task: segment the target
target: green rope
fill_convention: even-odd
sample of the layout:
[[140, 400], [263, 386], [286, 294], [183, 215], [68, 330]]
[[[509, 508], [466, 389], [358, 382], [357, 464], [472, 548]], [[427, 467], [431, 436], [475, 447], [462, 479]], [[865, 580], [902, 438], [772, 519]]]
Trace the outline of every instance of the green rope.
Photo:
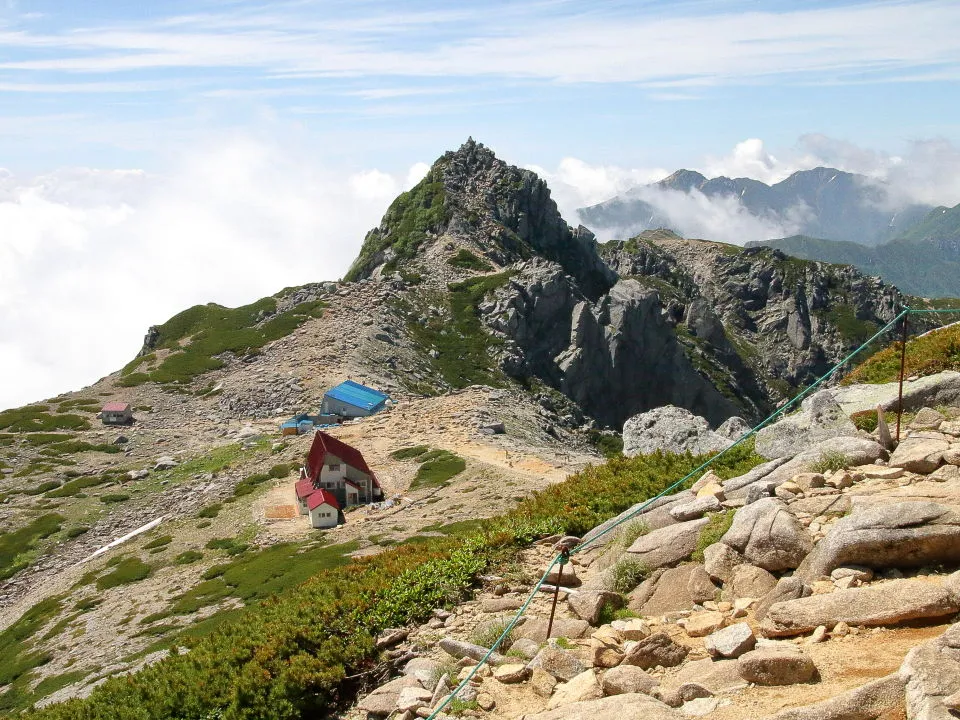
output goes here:
[[514, 617], [484, 656], [473, 668], [467, 676], [444, 700], [429, 716], [426, 720], [434, 720], [438, 715], [467, 685], [481, 667], [486, 664], [490, 657], [514, 628], [553, 569], [558, 562], [565, 564], [567, 559], [561, 560], [562, 555], [557, 555], [550, 564], [525, 601]]
[[[571, 555], [580, 551], [643, 511], [656, 500], [669, 494], [732, 450], [750, 438], [829, 379], [849, 361], [908, 314], [932, 312], [953, 312], [960, 313], [960, 309], [954, 310], [913, 310], [905, 306], [898, 315], [872, 336], [804, 390], [778, 408], [770, 415], [735, 441], [727, 448], [711, 457], [686, 475], [656, 495], [646, 501], [636, 510], [613, 524], [587, 541], [570, 550]], [[449, 703], [464, 689], [480, 668], [487, 663], [492, 655], [517, 624], [557, 563], [565, 564], [566, 558], [559, 553], [552, 561], [516, 614], [484, 656], [472, 669], [469, 673], [432, 713], [428, 716], [427, 720], [434, 720]]]

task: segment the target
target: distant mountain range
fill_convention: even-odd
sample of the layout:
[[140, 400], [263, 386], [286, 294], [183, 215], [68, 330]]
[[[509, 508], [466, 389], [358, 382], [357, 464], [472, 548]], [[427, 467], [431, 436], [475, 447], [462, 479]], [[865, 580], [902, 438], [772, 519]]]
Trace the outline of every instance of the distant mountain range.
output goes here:
[[952, 208], [893, 202], [885, 186], [862, 176], [823, 167], [797, 172], [773, 186], [748, 178], [707, 177], [697, 172], [681, 169], [656, 184], [635, 188], [613, 199], [577, 211], [582, 223], [598, 232], [614, 230], [620, 238], [653, 228], [678, 229], [679, 220], [670, 214], [671, 193], [701, 193], [712, 200], [733, 196], [750, 215], [795, 232], [788, 237], [746, 243], [767, 245], [804, 259], [851, 264], [866, 273], [879, 276], [908, 293], [928, 297], [960, 296], [960, 205]]
[[748, 243], [748, 246], [762, 245], [776, 248], [798, 258], [853, 265], [866, 274], [878, 276], [909, 294], [927, 297], [960, 297], [960, 204], [952, 208], [938, 207], [931, 211], [924, 219], [898, 238], [879, 246], [869, 247], [850, 242], [837, 241], [800, 235], [758, 243]]

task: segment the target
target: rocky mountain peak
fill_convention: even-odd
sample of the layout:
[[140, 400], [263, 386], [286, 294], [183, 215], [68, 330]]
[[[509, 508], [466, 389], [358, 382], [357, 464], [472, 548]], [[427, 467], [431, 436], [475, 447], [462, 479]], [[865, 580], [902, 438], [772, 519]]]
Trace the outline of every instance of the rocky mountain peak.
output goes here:
[[390, 207], [378, 227], [368, 233], [360, 254], [347, 276], [351, 280], [372, 276], [377, 269], [392, 271], [407, 263], [413, 263], [430, 247], [441, 240], [471, 249], [500, 267], [537, 256], [557, 262], [578, 281], [585, 294], [596, 299], [613, 285], [616, 277], [599, 256], [593, 234], [584, 227], [571, 228], [562, 218], [545, 182], [534, 173], [509, 164], [500, 159], [488, 148], [471, 137], [457, 150], [447, 152], [434, 163], [427, 175], [417, 186], [399, 196]]

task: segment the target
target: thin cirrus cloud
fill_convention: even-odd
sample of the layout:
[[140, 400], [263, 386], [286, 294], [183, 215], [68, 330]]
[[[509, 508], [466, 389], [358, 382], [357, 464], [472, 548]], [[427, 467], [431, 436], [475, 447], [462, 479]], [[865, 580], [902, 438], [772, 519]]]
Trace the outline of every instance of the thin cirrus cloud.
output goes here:
[[311, 15], [309, 5], [283, 5], [267, 10], [249, 10], [167, 18], [165, 22], [117, 22], [92, 28], [16, 29], [0, 33], [0, 45], [8, 50], [0, 70], [58, 73], [104, 74], [181, 68], [242, 69], [265, 81], [278, 77], [339, 76], [407, 76], [411, 77], [494, 76], [585, 83], [639, 83], [662, 89], [748, 82], [803, 82], [815, 76], [818, 82], [861, 82], [864, 73], [876, 73], [887, 80], [917, 81], [952, 73], [960, 62], [960, 45], [955, 41], [960, 24], [960, 5], [950, 0], [928, 0], [921, 2], [866, 3], [832, 7], [810, 6], [784, 12], [729, 10], [723, 4], [678, 4], [671, 10], [624, 12], [620, 5], [599, 2], [586, 12], [566, 3], [536, 3], [523, 6], [505, 5], [490, 13], [486, 8], [377, 15], [367, 3], [360, 7], [367, 17], [348, 17], [326, 22]]

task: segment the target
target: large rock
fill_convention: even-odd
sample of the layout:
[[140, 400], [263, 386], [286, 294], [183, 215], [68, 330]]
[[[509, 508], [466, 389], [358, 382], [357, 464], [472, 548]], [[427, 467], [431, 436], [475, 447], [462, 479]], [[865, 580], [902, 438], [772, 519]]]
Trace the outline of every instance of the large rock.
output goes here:
[[949, 705], [954, 705], [956, 692], [960, 692], [960, 624], [954, 624], [940, 637], [911, 649], [900, 668], [899, 677], [906, 685], [905, 693], [908, 718], [919, 720], [952, 720], [957, 716], [950, 713]]
[[858, 565], [875, 568], [900, 567], [915, 567], [939, 563], [953, 564], [960, 563], [960, 513], [942, 505], [930, 502], [903, 502], [875, 506], [838, 520], [827, 535], [801, 565], [797, 574], [809, 580], [830, 574], [832, 570], [843, 565]]
[[658, 615], [670, 612], [692, 609], [696, 605], [709, 600], [715, 600], [719, 591], [701, 565], [687, 564], [678, 567], [658, 571], [642, 583], [630, 596], [629, 608], [641, 615]]
[[960, 604], [944, 583], [919, 580], [896, 580], [873, 586], [841, 590], [772, 604], [760, 626], [761, 632], [767, 637], [790, 636], [810, 632], [821, 625], [831, 627], [840, 622], [862, 626], [885, 626], [922, 618], [937, 618], [950, 615], [960, 610]]
[[761, 599], [754, 607], [754, 618], [759, 621], [765, 617], [770, 607], [777, 603], [809, 596], [812, 592], [810, 586], [804, 584], [800, 577], [785, 577], [778, 580], [776, 586], [765, 595]]
[[891, 456], [889, 462], [890, 466], [902, 468], [910, 472], [925, 474], [931, 473], [942, 464], [944, 454], [949, 448], [950, 444], [946, 440], [918, 437], [909, 437], [902, 440]]
[[553, 694], [546, 706], [546, 710], [549, 710], [574, 703], [591, 700], [603, 697], [603, 693], [594, 670], [588, 669], [574, 677], [567, 682], [557, 685]]
[[387, 683], [376, 689], [358, 703], [358, 709], [376, 717], [385, 717], [395, 712], [401, 692], [406, 688], [416, 688], [423, 689], [416, 677], [410, 676], [403, 676]]
[[631, 665], [646, 669], [654, 668], [658, 665], [665, 667], [672, 667], [680, 664], [688, 654], [689, 650], [671, 639], [667, 634], [662, 632], [653, 634], [639, 641], [626, 655], [622, 663], [624, 665]]
[[717, 542], [704, 549], [704, 569], [713, 580], [726, 583], [732, 577], [734, 568], [744, 562], [743, 556], [724, 543]]
[[757, 453], [763, 457], [772, 458], [794, 456], [818, 442], [843, 435], [850, 436], [857, 436], [857, 429], [835, 400], [830, 390], [822, 390], [802, 401], [800, 411], [783, 417], [777, 422], [764, 428], [757, 433], [755, 448]]
[[702, 517], [708, 513], [721, 511], [722, 507], [721, 502], [715, 496], [709, 495], [704, 497], [700, 497], [689, 503], [674, 506], [669, 511], [672, 517], [679, 522], [682, 522]]
[[731, 444], [730, 438], [713, 431], [706, 419], [693, 414], [688, 410], [670, 405], [665, 405], [632, 417], [623, 424], [624, 455], [631, 457], [640, 454], [649, 454], [658, 450], [676, 453], [689, 452], [694, 455], [708, 454], [723, 450]]
[[641, 501], [614, 517], [597, 526], [585, 534], [582, 539], [583, 543], [595, 548], [604, 546], [617, 537], [618, 529], [625, 520], [632, 519], [643, 522], [650, 530], [654, 530], [677, 523], [668, 512], [676, 505], [688, 503], [695, 499], [695, 494], [690, 491], [683, 491], [672, 495], [668, 495], [650, 500]]
[[749, 624], [741, 622], [719, 630], [706, 637], [704, 643], [705, 648], [712, 657], [725, 658], [736, 658], [753, 649], [756, 643], [756, 639]]
[[685, 716], [646, 694], [638, 693], [613, 695], [596, 700], [576, 703], [559, 708], [525, 716], [526, 720], [598, 720], [602, 718], [642, 718], [646, 720], [684, 720]]
[[403, 675], [415, 677], [424, 687], [432, 690], [432, 686], [442, 674], [442, 670], [443, 666], [437, 661], [427, 658], [413, 658], [403, 668]]
[[783, 710], [765, 719], [767, 720], [889, 720], [904, 717], [904, 683], [895, 673], [814, 704]]
[[[488, 649], [478, 645], [464, 641], [457, 640], [453, 638], [444, 637], [440, 640], [439, 644], [442, 650], [457, 658], [468, 658], [479, 661], [487, 656]], [[496, 665], [505, 664], [509, 660], [496, 652], [489, 654], [488, 662], [492, 665]]]
[[[926, 406], [955, 405], [960, 398], [960, 373], [953, 371], [946, 371], [905, 382], [903, 389], [903, 406], [905, 410], [912, 410]], [[831, 389], [837, 402], [841, 405], [843, 412], [848, 415], [861, 411], [875, 408], [879, 405], [885, 411], [896, 410], [898, 403], [898, 382], [881, 384], [861, 384], [835, 388]]]
[[652, 569], [673, 565], [689, 557], [695, 549], [701, 529], [709, 522], [706, 518], [699, 519], [673, 525], [656, 530], [638, 538], [627, 551], [629, 555], [642, 562]]
[[778, 571], [796, 568], [811, 550], [812, 542], [807, 532], [782, 501], [772, 498], [764, 498], [737, 511], [730, 528], [721, 540], [744, 556], [749, 563], [770, 571]]
[[547, 644], [527, 666], [530, 671], [541, 669], [562, 682], [568, 681], [586, 670], [586, 666], [581, 661], [575, 653], [552, 646]]
[[617, 695], [631, 693], [640, 693], [649, 694], [658, 686], [658, 681], [641, 668], [630, 665], [622, 665], [612, 668], [603, 674], [601, 681], [602, 689], [606, 695]]
[[817, 672], [816, 667], [811, 658], [799, 649], [791, 646], [775, 646], [756, 649], [741, 656], [738, 660], [738, 670], [744, 680], [760, 685], [787, 685], [806, 682], [814, 678]]
[[597, 625], [604, 608], [608, 606], [617, 609], [623, 606], [624, 600], [622, 596], [615, 592], [592, 590], [586, 590], [568, 596], [567, 601], [570, 608], [580, 619], [592, 625]]
[[742, 564], [735, 567], [728, 582], [725, 586], [725, 597], [730, 600], [741, 598], [762, 598], [770, 592], [777, 584], [777, 578], [764, 569], [748, 564]]
[[[590, 624], [580, 619], [570, 619], [556, 617], [551, 630], [551, 637], [563, 637], [573, 639], [584, 637], [590, 630]], [[528, 619], [521, 625], [517, 627], [514, 633], [518, 638], [525, 638], [539, 642], [547, 641], [548, 618], [534, 617]]]

